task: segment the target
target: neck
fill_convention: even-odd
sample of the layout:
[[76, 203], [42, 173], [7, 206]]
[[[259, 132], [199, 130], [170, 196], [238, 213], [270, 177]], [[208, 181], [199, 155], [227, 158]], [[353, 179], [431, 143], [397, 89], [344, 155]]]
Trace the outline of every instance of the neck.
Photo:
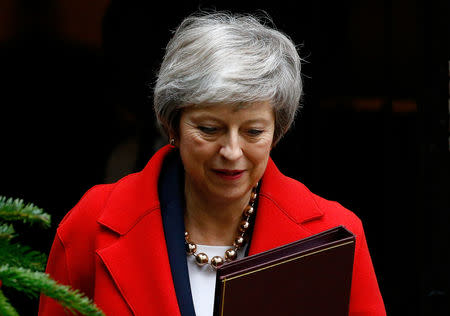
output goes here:
[[189, 233], [191, 240], [198, 244], [223, 246], [228, 245], [232, 245], [236, 237], [239, 225], [241, 221], [244, 208], [248, 205], [250, 198], [250, 192], [241, 199], [234, 201], [221, 201], [205, 198], [204, 194], [199, 194], [187, 183], [185, 183], [186, 210], [184, 216], [186, 229]]

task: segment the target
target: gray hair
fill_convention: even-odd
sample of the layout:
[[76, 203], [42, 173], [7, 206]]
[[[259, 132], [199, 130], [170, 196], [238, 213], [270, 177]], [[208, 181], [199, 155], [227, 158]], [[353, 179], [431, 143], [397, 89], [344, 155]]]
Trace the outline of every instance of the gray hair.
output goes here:
[[154, 91], [154, 108], [159, 123], [167, 134], [171, 131], [178, 133], [179, 117], [183, 108], [191, 105], [224, 103], [239, 105], [269, 100], [274, 108], [275, 120], [274, 145], [287, 132], [294, 120], [302, 93], [301, 60], [294, 44], [288, 36], [277, 30], [266, 25], [254, 16], [219, 12], [215, 13], [188, 16], [180, 25], [166, 47], [166, 52], [158, 76]]

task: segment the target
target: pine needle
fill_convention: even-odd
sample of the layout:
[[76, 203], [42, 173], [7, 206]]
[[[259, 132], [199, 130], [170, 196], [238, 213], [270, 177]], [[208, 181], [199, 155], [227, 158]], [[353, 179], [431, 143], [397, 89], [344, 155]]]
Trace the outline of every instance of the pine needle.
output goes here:
[[46, 228], [50, 227], [50, 215], [46, 213], [41, 209], [31, 203], [25, 204], [23, 200], [19, 199], [5, 198], [7, 197], [0, 196], [0, 217], [2, 220], [11, 222], [14, 221], [21, 221], [27, 224], [33, 224], [37, 223]]
[[7, 298], [6, 298], [1, 290], [0, 291], [0, 315], [5, 316], [19, 316], [19, 315], [14, 308], [9, 302]]
[[0, 239], [9, 240], [16, 236], [14, 234], [15, 232], [14, 227], [10, 224], [11, 225], [5, 224], [1, 224], [0, 227]]
[[11, 267], [7, 265], [2, 265], [0, 268], [0, 278], [5, 286], [14, 288], [32, 297], [37, 297], [41, 293], [49, 297], [56, 299], [63, 306], [73, 313], [74, 313], [74, 309], [84, 315], [91, 316], [104, 316], [103, 312], [100, 311], [91, 300], [82, 294], [77, 290], [72, 290], [67, 286], [59, 284], [50, 278], [48, 274], [15, 267]]
[[3, 265], [8, 264], [9, 266], [13, 266], [25, 268], [34, 271], [44, 271], [47, 257], [46, 255], [37, 251], [33, 250], [29, 247], [16, 243], [11, 245], [10, 240], [0, 239], [0, 264]]

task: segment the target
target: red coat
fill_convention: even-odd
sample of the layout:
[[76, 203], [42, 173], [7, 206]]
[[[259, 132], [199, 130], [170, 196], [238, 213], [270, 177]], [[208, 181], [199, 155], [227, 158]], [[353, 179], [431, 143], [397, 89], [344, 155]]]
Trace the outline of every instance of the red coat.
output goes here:
[[[113, 184], [98, 185], [89, 190], [75, 207], [67, 214], [58, 227], [47, 265], [47, 271], [53, 278], [80, 290], [93, 299], [106, 315], [180, 315], [172, 278], [163, 230], [158, 193], [158, 178], [165, 155], [171, 150], [167, 145], [155, 154], [143, 171], [128, 176]], [[367, 246], [361, 222], [356, 216], [336, 202], [328, 201], [313, 194], [302, 183], [282, 175], [270, 159], [260, 189], [258, 209], [249, 255], [261, 252], [311, 235], [339, 225], [344, 225], [356, 235], [356, 244], [349, 316], [371, 316], [386, 315]], [[66, 315], [60, 306], [52, 300], [43, 296], [40, 303], [39, 315]]]

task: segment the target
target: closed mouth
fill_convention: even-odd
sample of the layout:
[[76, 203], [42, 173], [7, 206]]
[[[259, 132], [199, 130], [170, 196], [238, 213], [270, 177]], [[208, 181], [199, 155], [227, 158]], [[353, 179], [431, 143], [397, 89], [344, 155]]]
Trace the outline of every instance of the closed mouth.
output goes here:
[[213, 170], [219, 173], [230, 175], [233, 175], [238, 174], [243, 172], [243, 170], [237, 170], [221, 169], [215, 169]]
[[245, 171], [243, 170], [238, 170], [220, 169], [213, 169], [214, 171], [215, 172], [221, 175], [226, 176], [231, 176], [229, 177], [237, 176], [243, 173]]

